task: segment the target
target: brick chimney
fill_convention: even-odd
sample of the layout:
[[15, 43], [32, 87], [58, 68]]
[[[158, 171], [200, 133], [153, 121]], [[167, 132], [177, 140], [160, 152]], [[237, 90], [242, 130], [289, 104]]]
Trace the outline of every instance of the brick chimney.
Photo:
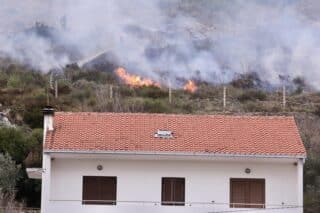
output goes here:
[[52, 131], [53, 129], [53, 122], [54, 112], [54, 108], [50, 106], [45, 107], [42, 111], [43, 111], [44, 119], [44, 129], [45, 133], [47, 131]]

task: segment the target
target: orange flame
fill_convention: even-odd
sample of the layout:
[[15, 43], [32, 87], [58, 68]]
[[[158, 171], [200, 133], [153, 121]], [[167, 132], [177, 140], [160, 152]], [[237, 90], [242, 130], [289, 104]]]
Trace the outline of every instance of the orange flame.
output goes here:
[[185, 85], [184, 85], [183, 89], [188, 92], [194, 93], [197, 89], [197, 87], [194, 81], [190, 80], [189, 79]]
[[115, 73], [117, 74], [119, 78], [125, 82], [127, 84], [133, 87], [151, 86], [160, 87], [160, 84], [150, 79], [143, 78], [137, 75], [129, 74], [124, 68], [120, 67], [121, 68], [116, 69]]

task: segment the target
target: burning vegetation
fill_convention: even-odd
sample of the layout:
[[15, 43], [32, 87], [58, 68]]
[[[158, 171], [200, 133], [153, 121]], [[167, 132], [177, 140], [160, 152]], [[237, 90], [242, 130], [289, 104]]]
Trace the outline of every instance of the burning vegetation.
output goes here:
[[197, 90], [197, 87], [194, 81], [190, 80], [189, 79], [185, 85], [184, 85], [183, 89], [188, 92], [193, 93]]
[[140, 76], [127, 73], [127, 71], [123, 68], [121, 67], [117, 69], [116, 70], [115, 72], [119, 78], [126, 84], [133, 87], [140, 87], [144, 86], [148, 87], [151, 86], [160, 87], [160, 84], [150, 79], [144, 78]]
[[[130, 74], [122, 67], [120, 67], [115, 70], [116, 75], [126, 84], [132, 87], [149, 87], [151, 86], [160, 88], [161, 86], [161, 84], [160, 83], [147, 78], [142, 77], [137, 75], [131, 74]], [[188, 92], [193, 93], [197, 90], [197, 86], [195, 82], [189, 79], [183, 87], [183, 90]]]

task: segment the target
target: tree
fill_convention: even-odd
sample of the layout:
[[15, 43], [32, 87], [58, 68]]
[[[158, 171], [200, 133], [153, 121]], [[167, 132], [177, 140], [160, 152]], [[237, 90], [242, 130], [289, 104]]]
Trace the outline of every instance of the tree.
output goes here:
[[3, 127], [5, 128], [0, 128], [0, 153], [4, 154], [7, 153], [11, 156], [13, 160], [17, 162], [19, 164], [27, 157], [32, 140], [28, 140], [30, 139], [30, 134], [19, 128], [7, 127]]
[[[32, 166], [37, 166], [41, 167], [42, 141], [42, 129], [35, 129], [31, 132], [25, 130], [20, 128], [0, 128], [0, 154], [8, 153], [8, 155], [12, 156], [12, 159], [22, 165], [20, 171], [19, 176], [19, 180], [15, 182], [17, 189], [17, 194], [14, 194], [14, 198], [15, 198], [19, 201], [24, 201], [29, 206], [40, 206], [40, 189], [41, 181], [28, 179], [27, 175], [24, 169], [24, 165], [23, 164], [28, 163]], [[30, 156], [27, 163], [26, 159], [29, 153], [29, 157]]]
[[320, 119], [316, 116], [312, 116], [307, 114], [305, 115], [296, 116], [297, 123], [300, 131], [300, 134], [304, 143], [308, 155], [305, 163], [304, 170], [304, 203], [305, 209], [304, 207], [305, 212], [319, 212], [320, 210], [319, 200], [320, 196], [320, 157], [319, 159], [320, 147], [319, 143], [320, 135]]
[[19, 170], [20, 170], [19, 166], [16, 166], [15, 162], [11, 159], [10, 155], [6, 153], [7, 154], [0, 154], [0, 180], [1, 196], [5, 202], [6, 208], [5, 212], [13, 212], [13, 206], [16, 192], [15, 187], [16, 187], [16, 183], [19, 177]]
[[29, 153], [27, 157], [24, 161], [24, 166], [31, 167], [42, 167], [42, 153], [43, 135], [43, 129], [33, 129], [28, 141], [29, 141], [28, 149]]

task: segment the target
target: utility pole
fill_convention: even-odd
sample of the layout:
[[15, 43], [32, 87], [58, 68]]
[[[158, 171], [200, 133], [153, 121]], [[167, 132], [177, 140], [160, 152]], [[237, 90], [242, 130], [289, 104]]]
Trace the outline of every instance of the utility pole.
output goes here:
[[113, 86], [111, 83], [109, 86], [109, 97], [112, 101], [113, 97]]
[[58, 96], [58, 82], [56, 79], [55, 84], [55, 97], [57, 100]]
[[290, 76], [288, 75], [279, 75], [279, 79], [281, 80], [283, 84], [282, 91], [282, 106], [284, 111], [285, 111], [287, 102], [286, 99], [286, 83], [290, 81], [289, 80]]
[[171, 85], [169, 82], [169, 86], [168, 90], [169, 94], [168, 93], [169, 97], [169, 102], [171, 105], [172, 101], [172, 90]]
[[282, 90], [283, 90], [282, 93], [283, 95], [282, 100], [283, 110], [287, 109], [286, 108], [286, 87], [284, 84]]
[[225, 111], [226, 105], [226, 86], [224, 86], [223, 89], [223, 111]]
[[53, 71], [51, 71], [49, 79], [49, 83], [50, 89], [54, 89], [53, 82]]
[[50, 104], [49, 93], [49, 89], [50, 88], [46, 87], [46, 98], [47, 106], [51, 105]]

